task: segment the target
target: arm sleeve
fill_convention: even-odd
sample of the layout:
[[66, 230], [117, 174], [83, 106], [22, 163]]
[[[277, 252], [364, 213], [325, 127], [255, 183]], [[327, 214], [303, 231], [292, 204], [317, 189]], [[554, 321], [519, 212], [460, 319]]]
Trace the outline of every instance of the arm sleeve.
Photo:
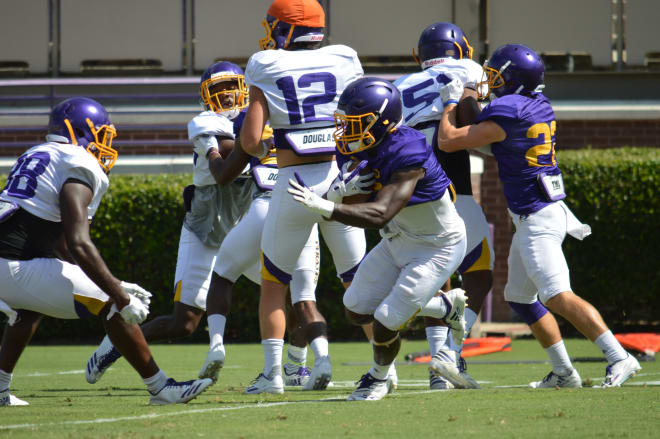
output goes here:
[[[77, 180], [87, 185], [91, 189], [93, 193], [96, 193], [100, 186], [100, 182], [98, 178], [93, 171], [86, 166], [82, 164], [75, 163], [70, 167], [68, 168], [62, 176], [62, 186], [67, 181], [71, 179]], [[94, 163], [95, 167], [99, 164]]]
[[475, 122], [478, 123], [491, 119], [495, 120], [500, 119], [514, 119], [518, 118], [517, 109], [513, 106], [498, 102], [499, 99], [494, 101], [487, 105], [477, 117]]
[[419, 168], [424, 168], [424, 165], [431, 153], [430, 147], [426, 144], [425, 140], [415, 140], [404, 145], [405, 153], [397, 154], [393, 168], [393, 172], [404, 169]]

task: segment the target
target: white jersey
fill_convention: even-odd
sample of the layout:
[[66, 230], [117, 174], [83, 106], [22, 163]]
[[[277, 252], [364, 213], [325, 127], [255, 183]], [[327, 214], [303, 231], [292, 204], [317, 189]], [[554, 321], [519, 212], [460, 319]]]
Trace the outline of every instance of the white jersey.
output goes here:
[[60, 191], [65, 181], [71, 178], [85, 182], [93, 190], [93, 198], [88, 207], [88, 215], [90, 219], [94, 216], [102, 198], [108, 188], [109, 180], [96, 159], [81, 146], [52, 142], [48, 142], [31, 148], [18, 158], [9, 175], [5, 188], [0, 195], [3, 200], [12, 201], [31, 214], [46, 221], [61, 222], [59, 201]]
[[[233, 122], [226, 117], [211, 111], [204, 111], [192, 119], [188, 124], [188, 137], [193, 143], [198, 136], [220, 136], [234, 139]], [[196, 186], [215, 185], [216, 182], [209, 169], [209, 164], [206, 157], [195, 155], [193, 169], [193, 184]]]
[[260, 51], [251, 56], [245, 70], [245, 80], [248, 85], [257, 87], [262, 90], [267, 100], [270, 116], [270, 123], [273, 129], [289, 129], [333, 126], [334, 115], [340, 95], [346, 86], [363, 75], [363, 70], [356, 52], [349, 47], [342, 45], [331, 45], [315, 50], [303, 50], [289, 51], [280, 49]]
[[[393, 83], [401, 92], [403, 107], [403, 123], [408, 126], [414, 127], [422, 123], [441, 119], [444, 108], [440, 94], [440, 88], [455, 79], [460, 79], [464, 85], [473, 88], [482, 80], [483, 72], [482, 67], [477, 63], [469, 59], [442, 58], [438, 64], [419, 72], [400, 77]], [[432, 135], [432, 131], [426, 132], [428, 143], [433, 144], [428, 134]]]

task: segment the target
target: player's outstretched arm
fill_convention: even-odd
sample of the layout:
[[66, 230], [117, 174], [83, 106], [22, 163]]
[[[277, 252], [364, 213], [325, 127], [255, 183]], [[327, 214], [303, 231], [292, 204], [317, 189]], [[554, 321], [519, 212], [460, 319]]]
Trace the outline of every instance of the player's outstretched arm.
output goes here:
[[424, 177], [426, 171], [422, 168], [414, 168], [395, 172], [390, 182], [379, 190], [373, 202], [353, 204], [336, 204], [332, 214], [331, 219], [350, 225], [363, 228], [382, 228], [402, 209], [406, 206], [413, 193], [418, 180]]
[[88, 207], [93, 197], [93, 192], [87, 184], [75, 179], [69, 179], [64, 183], [60, 192], [60, 207], [63, 230], [69, 252], [77, 264], [94, 283], [113, 299], [119, 310], [130, 303], [130, 297], [122, 290], [120, 281], [112, 275], [92, 241], [89, 234]]

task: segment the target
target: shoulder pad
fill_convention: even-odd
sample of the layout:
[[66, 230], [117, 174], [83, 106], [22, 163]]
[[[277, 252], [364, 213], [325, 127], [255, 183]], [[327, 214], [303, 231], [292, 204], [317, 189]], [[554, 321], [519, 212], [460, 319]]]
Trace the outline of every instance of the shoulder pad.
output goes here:
[[216, 135], [220, 135], [232, 138], [234, 138], [233, 127], [233, 123], [226, 117], [215, 113], [211, 111], [206, 111], [201, 113], [190, 121], [188, 124], [188, 137], [190, 141], [201, 134]]

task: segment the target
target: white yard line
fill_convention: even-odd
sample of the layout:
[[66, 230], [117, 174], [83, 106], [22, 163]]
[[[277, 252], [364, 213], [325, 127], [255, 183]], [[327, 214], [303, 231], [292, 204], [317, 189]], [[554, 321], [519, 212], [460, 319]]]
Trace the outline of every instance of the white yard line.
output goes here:
[[[183, 415], [228, 411], [256, 408], [256, 409], [296, 404], [305, 404], [336, 400], [343, 400], [343, 398], [334, 397], [317, 400], [293, 401], [289, 401], [266, 403], [253, 403], [236, 406], [228, 406], [211, 408], [184, 410], [176, 412], [158, 413], [152, 413], [136, 416], [129, 416], [113, 418], [100, 418], [85, 420], [43, 423], [31, 423], [0, 426], [0, 430], [10, 430], [26, 428], [36, 428], [53, 426], [97, 424], [150, 419]], [[438, 392], [443, 392], [446, 390], [426, 390], [424, 391], [396, 392], [388, 396], [388, 398], [400, 396], [413, 395]]]
[[[152, 413], [136, 416], [130, 416], [111, 418], [99, 418], [83, 420], [43, 423], [35, 423], [17, 424], [0, 426], [0, 430], [13, 430], [27, 428], [36, 428], [53, 426], [97, 424], [130, 421], [137, 421], [141, 420], [192, 414], [196, 414], [229, 411], [256, 408], [257, 409], [296, 404], [304, 404], [317, 403], [334, 400], [340, 400], [344, 398], [333, 397], [318, 400], [292, 401], [287, 401], [267, 403], [249, 403], [237, 406], [227, 406], [211, 408], [185, 410], [163, 413]], [[429, 390], [401, 391], [397, 391], [386, 398], [450, 391], [448, 390]], [[427, 380], [401, 380], [398, 384], [406, 386], [421, 386], [421, 384], [428, 385]], [[655, 386], [660, 385], [660, 381], [636, 381], [625, 384], [638, 386], [649, 385]], [[351, 381], [337, 381], [333, 382], [337, 388], [351, 387], [356, 384]], [[502, 386], [495, 386], [492, 388], [518, 388], [527, 387], [527, 385], [506, 385]], [[647, 376], [651, 376], [660, 375], [660, 372], [636, 374], [636, 378]], [[84, 373], [84, 371], [62, 371], [51, 375], [62, 374]], [[44, 376], [48, 374], [30, 375], [31, 376]], [[603, 378], [592, 378], [598, 380]], [[481, 383], [488, 383], [482, 380]]]
[[86, 370], [70, 370], [70, 371], [48, 372], [34, 372], [23, 375], [18, 375], [20, 378], [20, 376], [31, 377], [40, 377], [58, 375], [82, 374], [84, 374]]

